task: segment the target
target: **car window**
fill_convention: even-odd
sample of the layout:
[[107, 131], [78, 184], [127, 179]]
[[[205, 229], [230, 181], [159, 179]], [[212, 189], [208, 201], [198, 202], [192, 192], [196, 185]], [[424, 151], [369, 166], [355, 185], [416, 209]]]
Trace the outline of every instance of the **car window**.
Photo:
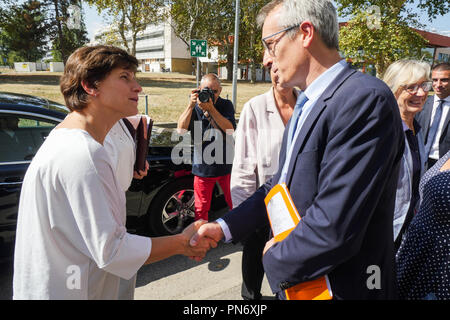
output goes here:
[[0, 162], [8, 162], [31, 161], [35, 154], [50, 132], [58, 123], [43, 119], [31, 117], [18, 116], [12, 115], [0, 114]]

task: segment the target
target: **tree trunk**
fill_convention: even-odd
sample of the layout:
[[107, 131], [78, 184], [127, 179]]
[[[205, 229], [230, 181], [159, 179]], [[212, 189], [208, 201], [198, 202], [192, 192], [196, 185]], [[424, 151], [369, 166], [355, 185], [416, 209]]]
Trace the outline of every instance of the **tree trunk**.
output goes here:
[[58, 0], [53, 0], [53, 2], [55, 10], [55, 18], [58, 31], [59, 43], [59, 48], [63, 62], [65, 64], [68, 58], [66, 55], [65, 50], [64, 39], [63, 32], [61, 24], [61, 18], [59, 14]]
[[250, 43], [250, 49], [252, 53], [252, 55], [250, 63], [251, 77], [251, 81], [250, 81], [253, 85], [256, 81], [256, 70], [255, 66], [254, 47], [255, 38], [255, 34], [252, 30], [251, 34]]
[[125, 14], [122, 14], [121, 20], [118, 25], [119, 33], [122, 39], [122, 42], [128, 53], [131, 53], [126, 36], [125, 29], [126, 21]]
[[136, 56], [136, 44], [137, 32], [133, 32], [132, 39], [131, 55], [134, 56]]
[[227, 65], [226, 63], [227, 71], [227, 80], [232, 81], [233, 79], [233, 56], [233, 47], [230, 45], [228, 45], [227, 48]]

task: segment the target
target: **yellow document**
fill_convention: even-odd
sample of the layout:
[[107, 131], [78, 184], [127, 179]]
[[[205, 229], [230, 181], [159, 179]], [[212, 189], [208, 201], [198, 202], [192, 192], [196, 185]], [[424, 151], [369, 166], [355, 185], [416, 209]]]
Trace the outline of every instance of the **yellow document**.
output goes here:
[[[290, 193], [285, 183], [281, 184], [278, 184], [272, 188], [266, 197], [265, 202], [269, 219], [274, 237], [275, 241], [279, 242], [285, 239], [292, 230], [294, 229], [301, 219], [296, 207], [292, 200]], [[318, 279], [298, 284], [284, 291], [288, 300], [327, 300], [332, 299], [332, 294], [327, 275]]]

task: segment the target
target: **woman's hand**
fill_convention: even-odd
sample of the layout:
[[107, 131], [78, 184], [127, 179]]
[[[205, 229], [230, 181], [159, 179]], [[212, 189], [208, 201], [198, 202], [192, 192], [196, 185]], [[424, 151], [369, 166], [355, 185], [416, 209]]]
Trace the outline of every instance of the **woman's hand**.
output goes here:
[[217, 247], [217, 242], [213, 239], [206, 237], [199, 241], [196, 246], [191, 246], [190, 241], [192, 237], [198, 230], [203, 224], [208, 222], [204, 220], [197, 220], [184, 229], [182, 233], [184, 237], [185, 242], [184, 251], [183, 255], [185, 255], [199, 262], [206, 254], [209, 249]]
[[140, 170], [139, 172], [135, 171], [133, 173], [133, 177], [134, 179], [138, 179], [140, 180], [147, 176], [149, 168], [149, 164], [147, 160], [146, 159], [145, 165], [145, 169], [144, 171]]

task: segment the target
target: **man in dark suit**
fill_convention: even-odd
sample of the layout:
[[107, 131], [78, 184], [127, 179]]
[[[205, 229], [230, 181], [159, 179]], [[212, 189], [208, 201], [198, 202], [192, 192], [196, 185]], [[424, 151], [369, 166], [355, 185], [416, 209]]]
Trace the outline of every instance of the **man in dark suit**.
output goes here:
[[435, 164], [437, 160], [447, 153], [450, 149], [450, 89], [450, 63], [441, 63], [433, 67], [432, 72], [432, 79], [435, 95], [428, 98], [424, 105], [423, 110], [416, 116], [418, 121], [422, 128], [424, 135], [425, 152], [428, 159], [427, 164], [427, 169]]
[[382, 81], [354, 70], [339, 57], [337, 15], [331, 1], [279, 0], [267, 4], [258, 15], [259, 25], [263, 24], [262, 35], [265, 48], [265, 64], [272, 67], [281, 85], [300, 88], [303, 92], [299, 97], [293, 114], [285, 132], [280, 154], [280, 168], [276, 175], [239, 206], [216, 221], [202, 226], [191, 240], [191, 246], [203, 237], [236, 242], [242, 239], [253, 230], [268, 223], [264, 200], [270, 189], [278, 183], [286, 183], [296, 207], [302, 219], [289, 235], [281, 242], [268, 241], [265, 249], [263, 264], [271, 289], [280, 298], [284, 298], [284, 290], [298, 284], [327, 275], [334, 299], [396, 299], [393, 235], [392, 223], [399, 164], [404, 146], [401, 120], [395, 98], [390, 90]]

